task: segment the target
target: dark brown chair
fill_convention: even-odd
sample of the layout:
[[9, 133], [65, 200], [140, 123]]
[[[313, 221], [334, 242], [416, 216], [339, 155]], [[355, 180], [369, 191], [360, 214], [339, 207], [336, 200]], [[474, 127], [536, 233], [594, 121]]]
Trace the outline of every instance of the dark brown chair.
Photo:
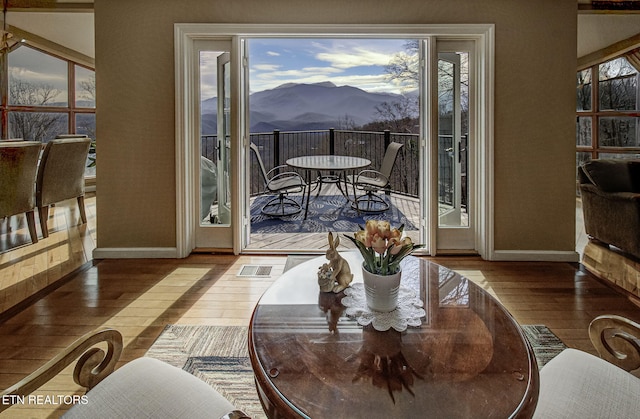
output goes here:
[[43, 153], [38, 171], [36, 187], [36, 204], [38, 208], [43, 237], [48, 237], [48, 228], [47, 223], [49, 206], [58, 202], [69, 199], [76, 198], [78, 203], [81, 219], [83, 224], [87, 222], [84, 201], [84, 173], [91, 140], [87, 138], [70, 138], [66, 139], [54, 139], [47, 143]]
[[34, 190], [39, 157], [42, 143], [29, 141], [17, 141], [0, 143], [0, 217], [6, 217], [25, 212], [28, 228], [33, 244], [38, 242], [34, 213], [35, 207]]
[[586, 234], [604, 244], [611, 245], [636, 258], [640, 258], [640, 160], [624, 160], [600, 159], [590, 161], [583, 164], [578, 168], [579, 185], [581, 194]]

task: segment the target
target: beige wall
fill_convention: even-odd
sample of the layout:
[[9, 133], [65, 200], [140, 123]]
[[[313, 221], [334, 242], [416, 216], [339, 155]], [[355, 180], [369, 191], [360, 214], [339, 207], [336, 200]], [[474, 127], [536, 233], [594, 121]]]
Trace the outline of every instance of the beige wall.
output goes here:
[[236, 0], [232, 1], [200, 0], [95, 0], [97, 104], [97, 135], [99, 142], [97, 173], [98, 185], [97, 211], [99, 248], [145, 247], [175, 247], [174, 85], [173, 22], [242, 23], [363, 23], [367, 24], [494, 23], [496, 28], [495, 133], [495, 249], [500, 250], [547, 250], [570, 251], [574, 250], [575, 186], [575, 119], [576, 11], [575, 0], [348, 0], [311, 1], [303, 0]]

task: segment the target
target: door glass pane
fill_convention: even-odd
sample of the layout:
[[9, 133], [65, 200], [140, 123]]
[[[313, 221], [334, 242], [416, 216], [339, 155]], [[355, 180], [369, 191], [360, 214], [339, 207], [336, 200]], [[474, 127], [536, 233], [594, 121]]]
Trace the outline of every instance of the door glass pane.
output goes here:
[[464, 226], [469, 226], [468, 207], [468, 163], [467, 159], [468, 131], [468, 54], [453, 53], [441, 54], [438, 64], [438, 186], [439, 226], [459, 227]]
[[200, 200], [200, 215], [201, 225], [230, 224], [230, 206], [231, 196], [229, 184], [230, 180], [229, 160], [230, 156], [230, 133], [229, 129], [230, 115], [230, 82], [228, 52], [222, 51], [200, 51], [200, 92], [201, 114], [201, 145], [200, 178], [201, 189]]
[[218, 81], [220, 85], [218, 91], [222, 100], [218, 107], [218, 144], [220, 159], [218, 167], [218, 188], [219, 194], [218, 223], [227, 225], [231, 223], [231, 187], [230, 183], [231, 175], [230, 165], [231, 149], [231, 132], [230, 128], [231, 108], [230, 69], [229, 54], [227, 53], [218, 57]]
[[453, 132], [454, 123], [453, 106], [453, 82], [454, 64], [441, 60], [439, 63], [438, 103], [439, 107], [438, 134], [439, 134], [438, 143], [439, 178], [438, 182], [440, 213], [453, 207], [455, 185], [453, 181], [455, 156]]

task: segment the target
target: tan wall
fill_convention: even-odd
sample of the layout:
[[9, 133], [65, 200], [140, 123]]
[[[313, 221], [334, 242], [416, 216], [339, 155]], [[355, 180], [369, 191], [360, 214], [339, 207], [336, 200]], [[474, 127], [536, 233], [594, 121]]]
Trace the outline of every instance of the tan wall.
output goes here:
[[99, 142], [97, 173], [98, 185], [97, 211], [98, 223], [98, 247], [175, 247], [174, 83], [173, 22], [242, 23], [358, 23], [363, 24], [496, 23], [495, 135], [495, 247], [499, 250], [553, 250], [570, 251], [574, 250], [575, 186], [575, 118], [576, 18], [575, 0], [349, 0], [310, 1], [304, 0], [236, 0], [232, 1], [200, 0], [95, 0], [97, 104], [97, 135]]

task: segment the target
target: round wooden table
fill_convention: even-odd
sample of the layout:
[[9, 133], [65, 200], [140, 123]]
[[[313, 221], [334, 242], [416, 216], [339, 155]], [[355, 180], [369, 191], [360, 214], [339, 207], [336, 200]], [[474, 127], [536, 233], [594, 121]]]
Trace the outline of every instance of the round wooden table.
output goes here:
[[[413, 288], [425, 305], [426, 314], [420, 327], [409, 327], [405, 332], [375, 330], [371, 326], [361, 327], [356, 320], [344, 315], [343, 294], [323, 293], [319, 291], [316, 274], [319, 266], [327, 260], [320, 256], [294, 267], [282, 275], [265, 293], [255, 308], [249, 330], [249, 351], [259, 396], [269, 418], [403, 418], [414, 417], [457, 418], [487, 418], [532, 417], [538, 397], [538, 369], [534, 354], [519, 325], [500, 303], [473, 282], [450, 270], [421, 258], [410, 257], [403, 260], [416, 268], [411, 272], [403, 271], [402, 286]], [[361, 256], [357, 251], [341, 252], [354, 274], [354, 283], [361, 282]]]

